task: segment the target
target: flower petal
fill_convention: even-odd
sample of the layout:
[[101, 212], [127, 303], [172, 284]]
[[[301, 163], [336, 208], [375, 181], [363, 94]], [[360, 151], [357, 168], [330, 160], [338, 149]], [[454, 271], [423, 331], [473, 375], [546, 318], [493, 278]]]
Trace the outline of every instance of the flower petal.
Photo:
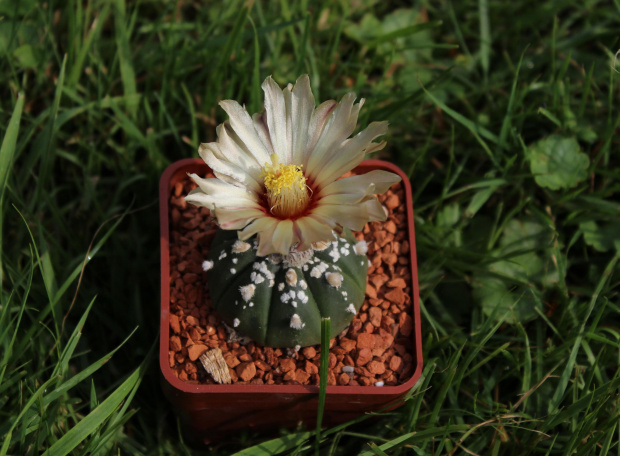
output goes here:
[[287, 86], [283, 91], [275, 81], [271, 77], [267, 77], [261, 86], [265, 94], [265, 99], [264, 103], [268, 129], [271, 141], [274, 151], [282, 163], [291, 164], [291, 126], [289, 117], [291, 112], [287, 109], [284, 92], [287, 92], [290, 97], [290, 90]]
[[271, 154], [268, 147], [260, 138], [254, 127], [254, 124], [248, 112], [238, 103], [232, 100], [224, 100], [219, 103], [229, 116], [229, 121], [232, 128], [249, 151], [251, 151], [258, 163], [262, 163], [269, 162]]
[[303, 164], [303, 160], [305, 155], [305, 148], [312, 131], [310, 127], [312, 117], [315, 110], [315, 99], [312, 93], [308, 75], [303, 75], [297, 79], [292, 91], [291, 104], [290, 108], [292, 125], [291, 160], [290, 164]]
[[297, 234], [297, 238], [301, 241], [297, 248], [300, 252], [309, 249], [312, 243], [320, 241], [330, 241], [335, 239], [335, 236], [331, 227], [328, 225], [310, 216], [306, 216], [298, 219], [294, 222], [295, 225], [294, 230]]
[[211, 178], [204, 179], [193, 173], [189, 175], [192, 179], [199, 187], [191, 191], [186, 197], [186, 201], [213, 209], [216, 207], [237, 206], [261, 208], [258, 202], [258, 196], [253, 192], [249, 191], [245, 188], [236, 186], [222, 181], [221, 179]]
[[285, 255], [289, 253], [290, 248], [293, 243], [293, 221], [286, 219], [288, 220], [278, 220], [273, 233], [260, 232], [259, 237], [259, 246], [257, 251], [257, 255], [262, 256], [274, 253], [278, 253]]
[[381, 194], [388, 190], [393, 185], [401, 180], [400, 176], [391, 172], [380, 170], [374, 170], [365, 174], [348, 177], [334, 181], [321, 189], [317, 196], [318, 198], [325, 197], [332, 195], [361, 195], [362, 197], [357, 201], [361, 201], [373, 194]]
[[329, 158], [353, 132], [356, 126], [358, 113], [363, 100], [354, 108], [355, 93], [347, 93], [330, 115], [313, 150], [307, 158], [306, 174], [312, 178], [316, 177], [325, 160]]
[[312, 211], [312, 217], [324, 222], [333, 228], [339, 226], [349, 228], [355, 231], [361, 231], [369, 220], [368, 208], [363, 204], [345, 206], [333, 204], [327, 205], [320, 205]]
[[246, 240], [257, 234], [259, 243], [257, 254], [259, 256], [265, 256], [273, 253], [288, 254], [294, 238], [293, 223], [291, 220], [280, 220], [267, 216], [255, 220], [242, 231], [239, 232], [239, 239]]
[[266, 232], [267, 231], [273, 233], [278, 220], [272, 217], [268, 216], [264, 216], [254, 220], [254, 221], [246, 226], [243, 230], [238, 232], [239, 239], [246, 240], [258, 233]]
[[262, 178], [260, 177], [261, 167], [253, 156], [245, 151], [228, 133], [227, 128], [220, 126], [217, 131], [218, 133], [218, 142], [200, 144], [199, 154], [204, 161], [211, 167], [217, 177], [231, 184], [238, 186], [246, 186], [250, 188], [255, 192], [261, 191], [261, 187]]
[[222, 229], [229, 230], [239, 230], [244, 228], [257, 219], [265, 217], [265, 213], [261, 208], [251, 207], [244, 207], [240, 206], [236, 207], [232, 206], [220, 207], [216, 206], [212, 213], [217, 219], [218, 223]]
[[369, 217], [369, 221], [383, 221], [387, 220], [387, 212], [383, 205], [379, 202], [377, 198], [372, 199], [364, 202]]
[[388, 122], [373, 122], [364, 130], [343, 144], [339, 150], [330, 157], [326, 157], [321, 164], [316, 166], [315, 170], [316, 176], [314, 183], [319, 188], [332, 182], [359, 164], [364, 158], [365, 154], [379, 150], [385, 146], [385, 142], [381, 143], [373, 143], [372, 141], [377, 137], [383, 135], [387, 132]]
[[322, 133], [326, 123], [330, 117], [331, 113], [337, 108], [338, 104], [335, 100], [328, 100], [319, 105], [312, 113], [308, 127], [307, 139], [303, 154], [303, 158], [299, 163], [303, 164], [303, 166], [307, 168], [309, 158], [313, 151]]
[[[254, 114], [252, 117], [254, 128], [257, 134], [270, 153], [270, 155], [274, 153], [273, 147], [269, 133], [269, 129], [267, 125], [267, 119], [266, 112], [262, 111], [264, 112]], [[261, 164], [264, 165], [264, 163]]]

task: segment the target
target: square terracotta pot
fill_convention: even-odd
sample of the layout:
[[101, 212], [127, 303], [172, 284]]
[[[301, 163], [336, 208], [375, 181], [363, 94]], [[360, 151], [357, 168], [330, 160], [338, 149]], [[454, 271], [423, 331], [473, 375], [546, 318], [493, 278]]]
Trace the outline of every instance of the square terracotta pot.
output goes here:
[[[198, 384], [180, 380], [169, 365], [170, 307], [169, 202], [170, 194], [176, 183], [186, 178], [188, 172], [204, 176], [210, 169], [201, 159], [186, 159], [174, 163], [167, 168], [160, 180], [161, 268], [161, 309], [160, 366], [162, 374], [162, 386], [165, 394], [180, 416], [188, 433], [207, 442], [227, 434], [244, 429], [265, 430], [275, 430], [284, 427], [294, 427], [301, 421], [309, 428], [315, 428], [319, 386], [288, 385]], [[391, 171], [400, 175], [405, 189], [411, 274], [411, 307], [413, 323], [412, 342], [413, 374], [406, 382], [396, 386], [328, 386], [323, 423], [329, 426], [347, 421], [369, 412], [378, 410], [388, 406], [394, 408], [401, 404], [403, 398], [419, 379], [422, 371], [422, 355], [417, 268], [411, 188], [407, 176], [393, 164], [376, 160], [368, 160], [360, 164], [355, 171], [363, 173], [376, 169]]]

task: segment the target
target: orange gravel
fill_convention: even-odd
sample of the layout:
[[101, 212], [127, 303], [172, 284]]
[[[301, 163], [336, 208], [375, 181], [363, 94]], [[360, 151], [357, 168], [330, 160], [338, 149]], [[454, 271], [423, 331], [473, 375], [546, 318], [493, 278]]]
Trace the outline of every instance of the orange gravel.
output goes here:
[[[170, 245], [170, 322], [169, 365], [178, 378], [187, 382], [209, 384], [214, 383], [197, 358], [207, 350], [219, 347], [229, 368], [232, 383], [319, 385], [320, 346], [306, 347], [298, 351], [260, 346], [252, 342], [231, 341], [227, 330], [211, 307], [205, 273], [202, 269], [202, 263], [208, 256], [210, 244], [217, 229], [208, 209], [187, 204], [183, 198], [196, 185], [187, 178], [172, 187], [169, 201]], [[328, 385], [373, 385], [381, 382], [385, 385], [396, 385], [406, 382], [414, 372], [412, 331], [413, 333], [411, 278], [403, 186], [399, 182], [379, 198], [389, 213], [387, 222], [374, 222], [367, 224], [363, 232], [354, 233], [357, 238], [367, 240], [370, 263], [365, 302], [349, 327], [330, 341]]]

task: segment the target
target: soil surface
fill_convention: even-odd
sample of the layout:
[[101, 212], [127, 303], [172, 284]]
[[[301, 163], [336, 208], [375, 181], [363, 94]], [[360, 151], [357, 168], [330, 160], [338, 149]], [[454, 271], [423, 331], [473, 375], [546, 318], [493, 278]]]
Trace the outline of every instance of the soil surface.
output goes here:
[[[193, 383], [210, 384], [215, 383], [197, 358], [208, 350], [219, 347], [229, 368], [232, 383], [319, 385], [320, 345], [302, 348], [298, 350], [263, 347], [253, 342], [231, 341], [229, 331], [211, 307], [207, 283], [207, 274], [202, 269], [202, 263], [208, 256], [210, 244], [217, 230], [217, 226], [208, 209], [187, 204], [183, 197], [196, 186], [188, 177], [173, 187], [169, 198], [170, 248], [170, 324], [169, 365], [179, 379]], [[362, 232], [354, 233], [357, 239], [367, 241], [370, 264], [364, 304], [348, 328], [330, 341], [328, 385], [390, 386], [406, 382], [412, 375], [414, 368], [411, 276], [404, 190], [400, 182], [378, 198], [388, 212], [388, 221], [368, 223]]]

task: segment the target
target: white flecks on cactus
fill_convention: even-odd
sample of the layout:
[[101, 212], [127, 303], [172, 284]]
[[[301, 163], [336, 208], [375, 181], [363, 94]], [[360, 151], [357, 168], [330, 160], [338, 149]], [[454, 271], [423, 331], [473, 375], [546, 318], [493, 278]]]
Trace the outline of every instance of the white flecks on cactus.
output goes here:
[[254, 271], [253, 271], [250, 276], [251, 281], [255, 284], [257, 285], [262, 283], [266, 279], [262, 275]]
[[282, 303], [287, 303], [290, 299], [290, 295], [289, 297], [288, 293], [283, 293], [280, 297], [280, 299]]
[[208, 271], [212, 269], [214, 265], [214, 262], [209, 260], [205, 260], [204, 262], [203, 260], [202, 267], [203, 271], [207, 272]]
[[295, 314], [291, 317], [290, 322], [290, 327], [294, 329], [298, 330], [302, 329], [305, 325], [302, 321], [299, 315]]
[[335, 272], [328, 272], [326, 275], [327, 282], [332, 286], [339, 289], [342, 284], [343, 280], [343, 276], [339, 273]]
[[297, 274], [295, 270], [293, 269], [289, 269], [286, 273], [285, 275], [286, 281], [290, 286], [296, 286], [297, 282]]
[[256, 288], [255, 284], [251, 284], [244, 286], [240, 287], [240, 292], [243, 299], [247, 302], [251, 301], [250, 300], [254, 295]]
[[241, 253], [245, 252], [251, 248], [250, 244], [240, 240], [236, 240], [232, 247], [232, 252], [235, 253]]
[[354, 305], [352, 304], [350, 304], [346, 309], [346, 311], [350, 313], [355, 314], [357, 313], [357, 310], [356, 310]]
[[347, 297], [348, 295], [347, 291], [342, 291], [342, 295], [343, 297]]
[[227, 254], [225, 250], [222, 250], [219, 255], [218, 259], [221, 260], [227, 257]]
[[307, 272], [309, 268], [307, 264], [303, 266], [303, 271], [306, 272]]
[[301, 281], [300, 279], [299, 286], [304, 290], [306, 290], [308, 286], [306, 281], [302, 279]]
[[254, 306], [254, 302], [250, 302], [248, 305], [249, 307], [253, 307]]
[[278, 291], [283, 291], [283, 290], [285, 286], [284, 282], [282, 282], [278, 284]]
[[230, 271], [231, 274], [234, 275], [235, 275], [237, 271], [236, 270], [235, 268], [231, 268]]
[[344, 246], [340, 248], [340, 253], [344, 256], [348, 256], [350, 253], [349, 249], [345, 246]]
[[238, 258], [233, 258], [232, 261], [233, 264], [237, 264], [238, 262]]
[[301, 290], [297, 292], [297, 299], [298, 299], [304, 304], [306, 304], [307, 303], [309, 298], [303, 290]]
[[262, 262], [258, 262], [254, 263], [253, 268], [258, 270], [261, 273], [269, 280], [274, 280], [275, 276], [269, 269], [266, 262], [264, 261], [260, 261]]
[[297, 308], [297, 304], [298, 305], [296, 301], [291, 301], [291, 305], [295, 308]]
[[240, 323], [240, 320], [237, 318], [236, 317], [233, 321], [233, 327], [238, 327]]
[[320, 278], [323, 273], [327, 270], [328, 266], [325, 262], [321, 262], [316, 266], [314, 266], [310, 272], [311, 277], [316, 278]]
[[275, 281], [272, 279], [270, 279], [269, 284], [269, 288], [273, 288], [275, 285]]
[[365, 240], [361, 240], [354, 245], [354, 250], [357, 255], [366, 255], [368, 251], [368, 246]]
[[238, 301], [236, 299], [234, 303], [236, 305], [238, 305]]
[[334, 263], [335, 262], [338, 262], [341, 256], [338, 250], [337, 245], [334, 245], [333, 249], [329, 252], [329, 254], [332, 258]]

